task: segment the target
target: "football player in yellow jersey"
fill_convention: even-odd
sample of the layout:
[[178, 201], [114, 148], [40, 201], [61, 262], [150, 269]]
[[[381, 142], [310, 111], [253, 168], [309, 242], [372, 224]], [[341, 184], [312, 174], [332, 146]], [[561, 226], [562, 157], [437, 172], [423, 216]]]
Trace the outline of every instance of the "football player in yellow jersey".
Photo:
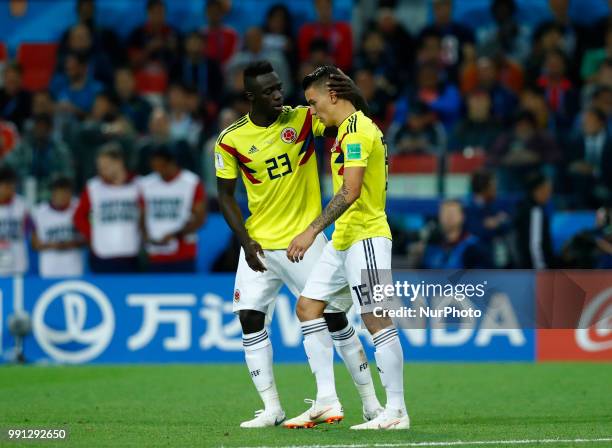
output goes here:
[[373, 285], [380, 284], [379, 274], [390, 275], [392, 241], [385, 211], [387, 172], [387, 152], [382, 131], [349, 101], [328, 90], [324, 85], [339, 69], [323, 65], [305, 78], [303, 84], [306, 98], [315, 116], [326, 126], [339, 128], [331, 156], [334, 196], [323, 212], [311, 222], [309, 226], [290, 243], [286, 257], [295, 262], [302, 262], [309, 248], [325, 228], [335, 222], [335, 231], [311, 273], [297, 305], [297, 312], [304, 334], [304, 344], [317, 385], [317, 397], [311, 408], [302, 414], [284, 423], [288, 427], [308, 425], [311, 416], [340, 405], [333, 384], [333, 361], [329, 355], [329, 341], [331, 337], [323, 322], [323, 313], [328, 301], [338, 291], [350, 286], [353, 301], [374, 341], [376, 362], [387, 397], [387, 403], [383, 412], [374, 419], [350, 428], [355, 429], [409, 429], [409, 418], [405, 404], [403, 389], [403, 354], [397, 331], [388, 317], [377, 317], [373, 311]]
[[[324, 235], [319, 235], [299, 266], [290, 262], [285, 254], [291, 239], [321, 213], [321, 198], [313, 140], [315, 135], [336, 134], [336, 129], [326, 129], [311, 113], [308, 107], [284, 107], [280, 80], [268, 62], [258, 62], [249, 65], [244, 72], [246, 94], [251, 104], [250, 112], [220, 133], [215, 149], [215, 161], [221, 212], [242, 245], [235, 282], [233, 309], [239, 316], [243, 332], [243, 343], [246, 361], [252, 379], [265, 406], [253, 419], [242, 423], [240, 427], [253, 428], [279, 425], [285, 418], [274, 381], [271, 343], [264, 325], [283, 282], [297, 298], [327, 241]], [[362, 398], [364, 418], [373, 420], [382, 410], [375, 393], [370, 372], [362, 345], [344, 314], [352, 304], [350, 292], [346, 288], [330, 296], [321, 325], [330, 331], [329, 349], [332, 357], [334, 346], [346, 364]], [[234, 194], [236, 180], [240, 176], [246, 186], [250, 215], [245, 224]], [[354, 95], [355, 87], [348, 77], [340, 75], [329, 88]], [[311, 425], [342, 420], [342, 409], [319, 416]]]

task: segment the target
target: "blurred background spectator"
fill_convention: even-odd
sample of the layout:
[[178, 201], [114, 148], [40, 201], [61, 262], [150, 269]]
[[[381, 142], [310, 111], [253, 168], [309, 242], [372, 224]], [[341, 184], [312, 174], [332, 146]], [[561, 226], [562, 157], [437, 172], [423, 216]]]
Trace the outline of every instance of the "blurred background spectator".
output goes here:
[[[180, 172], [192, 171], [206, 185], [209, 220], [198, 232], [207, 242], [228, 230], [217, 214], [215, 172], [211, 149], [218, 134], [250, 110], [242, 89], [242, 67], [252, 59], [270, 59], [283, 82], [286, 105], [304, 104], [301, 79], [321, 64], [336, 64], [352, 77], [369, 103], [369, 114], [385, 134], [389, 154], [388, 211], [396, 241], [394, 263], [412, 268], [421, 263], [407, 254], [412, 242], [424, 239], [431, 224], [442, 220], [441, 208], [464, 220], [463, 229], [488, 255], [494, 268], [526, 265], [516, 254], [508, 253], [508, 228], [527, 219], [525, 207], [545, 210], [552, 242], [539, 265], [557, 265], [556, 256], [569, 266], [606, 266], [605, 255], [611, 244], [606, 225], [596, 224], [596, 210], [608, 209], [612, 196], [612, 150], [609, 133], [612, 129], [612, 17], [607, 0], [483, 0], [468, 2], [453, 0], [316, 0], [241, 2], [227, 0], [137, 1], [57, 0], [10, 8], [9, 27], [0, 29], [0, 167], [16, 171], [15, 188], [29, 207], [49, 203], [51, 182], [59, 176], [70, 177], [77, 196], [98, 173], [97, 154], [108, 145], [121, 148], [126, 173], [151, 174], [150, 158], [160, 147], [167, 148]], [[526, 186], [533, 171], [544, 173], [553, 189], [546, 206], [536, 206], [533, 192]], [[325, 197], [330, 195], [328, 150], [333, 140], [316, 139], [321, 184]], [[210, 269], [204, 257], [218, 258], [213, 251], [198, 251], [197, 269]], [[449, 198], [460, 200], [467, 213], [440, 204]], [[528, 247], [529, 233], [522, 232], [516, 247]], [[453, 235], [442, 251], [456, 244]], [[238, 185], [238, 195], [244, 199], [244, 189]]]
[[39, 252], [39, 265], [38, 269], [40, 276], [44, 278], [67, 277], [78, 277], [84, 274], [83, 254], [81, 248], [87, 243], [74, 227], [73, 218], [78, 202], [73, 196], [73, 189], [71, 180], [67, 177], [57, 177], [50, 186], [51, 193], [49, 201], [40, 203], [34, 210], [32, 214], [33, 225], [32, 236], [32, 247]]

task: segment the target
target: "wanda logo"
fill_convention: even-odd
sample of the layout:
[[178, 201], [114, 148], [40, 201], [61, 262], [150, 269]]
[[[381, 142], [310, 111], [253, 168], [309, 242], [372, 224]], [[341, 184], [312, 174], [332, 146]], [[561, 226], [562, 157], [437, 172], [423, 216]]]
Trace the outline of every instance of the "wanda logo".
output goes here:
[[597, 352], [612, 349], [612, 287], [601, 292], [591, 301], [582, 314], [578, 327], [575, 334], [576, 342], [581, 349], [588, 352]]

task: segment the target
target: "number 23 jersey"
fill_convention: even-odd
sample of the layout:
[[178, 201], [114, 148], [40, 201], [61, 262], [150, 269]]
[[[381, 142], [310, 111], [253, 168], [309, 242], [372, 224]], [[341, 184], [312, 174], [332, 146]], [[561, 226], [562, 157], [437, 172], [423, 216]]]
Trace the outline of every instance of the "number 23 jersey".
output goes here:
[[247, 114], [227, 128], [220, 134], [215, 147], [215, 164], [217, 178], [234, 179], [241, 175], [246, 188], [250, 213], [245, 225], [250, 236], [264, 248], [269, 250], [286, 249], [293, 238], [303, 231], [321, 212], [321, 197], [314, 146], [314, 137], [323, 135], [325, 127], [317, 118], [313, 117], [308, 107], [291, 107], [285, 106], [276, 121], [268, 127], [256, 126]]

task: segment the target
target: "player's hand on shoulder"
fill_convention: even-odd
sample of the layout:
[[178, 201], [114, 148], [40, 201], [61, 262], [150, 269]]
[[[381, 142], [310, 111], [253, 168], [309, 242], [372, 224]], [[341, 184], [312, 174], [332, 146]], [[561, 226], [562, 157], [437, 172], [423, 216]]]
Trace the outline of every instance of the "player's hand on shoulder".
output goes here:
[[260, 244], [254, 240], [250, 239], [243, 247], [245, 254], [245, 258], [249, 267], [253, 270], [257, 272], [264, 272], [267, 270], [265, 266], [259, 257], [260, 254], [262, 258], [266, 258], [264, 252]]

